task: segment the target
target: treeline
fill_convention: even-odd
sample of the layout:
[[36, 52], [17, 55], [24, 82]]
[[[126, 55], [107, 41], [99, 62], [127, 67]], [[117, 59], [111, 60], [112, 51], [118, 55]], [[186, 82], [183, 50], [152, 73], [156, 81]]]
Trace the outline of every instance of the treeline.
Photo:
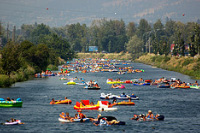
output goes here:
[[[112, 20], [103, 19], [99, 20], [94, 20], [89, 27], [85, 24], [75, 23], [77, 24], [72, 24], [61, 27], [55, 27], [51, 28], [43, 24], [25, 25], [24, 23], [16, 32], [16, 42], [21, 42], [27, 40], [35, 44], [44, 43], [53, 46], [61, 51], [56, 52], [61, 52], [64, 45], [57, 45], [57, 43], [53, 43], [49, 44], [52, 40], [56, 42], [55, 38], [62, 38], [69, 46], [73, 51], [80, 52], [88, 52], [90, 46], [98, 46], [98, 52], [105, 51], [111, 53], [116, 52], [118, 53], [122, 51], [133, 53], [133, 55], [138, 56], [143, 53], [147, 53], [148, 52], [162, 55], [163, 54], [167, 55], [171, 52], [170, 49], [171, 44], [175, 44], [174, 46], [173, 55], [181, 55], [183, 56], [188, 53], [192, 56], [196, 55], [200, 50], [200, 24], [193, 22], [189, 22], [185, 24], [178, 21], [178, 22], [168, 19], [164, 25], [160, 19], [153, 24], [144, 19], [140, 20], [139, 24], [131, 22], [126, 25], [123, 20]], [[5, 31], [4, 36], [3, 42], [6, 42]], [[62, 55], [61, 54], [62, 58], [66, 55]], [[189, 50], [187, 49], [189, 46]], [[185, 46], [188, 45], [188, 47]]]
[[49, 27], [43, 24], [39, 24], [34, 30], [33, 29], [30, 36], [22, 36], [18, 35], [16, 39], [18, 39], [24, 37], [21, 41], [17, 40], [6, 40], [8, 41], [5, 46], [1, 49], [0, 54], [0, 87], [5, 87], [9, 86], [13, 83], [15, 82], [27, 80], [31, 74], [32, 75], [38, 72], [45, 71], [48, 67], [55, 68], [59, 65], [59, 58], [66, 60], [66, 61], [76, 57], [76, 55], [72, 49], [71, 48], [67, 40], [56, 34], [57, 33], [50, 32]]

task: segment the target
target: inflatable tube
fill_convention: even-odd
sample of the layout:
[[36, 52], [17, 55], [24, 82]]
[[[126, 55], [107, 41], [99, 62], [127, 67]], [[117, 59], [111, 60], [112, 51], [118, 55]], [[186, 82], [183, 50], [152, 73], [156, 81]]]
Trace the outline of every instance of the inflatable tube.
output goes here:
[[[87, 122], [91, 120], [88, 118], [84, 118], [82, 119], [73, 119], [73, 122]], [[72, 122], [70, 120], [66, 120], [62, 118], [58, 118], [58, 120], [61, 122], [67, 122], [65, 123]]]
[[0, 107], [22, 107], [23, 102], [21, 101], [0, 101]]
[[59, 121], [62, 122], [70, 122], [70, 120], [66, 120], [62, 118], [58, 118]]
[[135, 105], [135, 103], [133, 102], [127, 102], [129, 101], [125, 102], [127, 101], [121, 101], [123, 102], [119, 102], [114, 105]]
[[55, 103], [50, 102], [50, 104], [71, 104], [73, 102], [69, 99], [64, 99], [66, 100], [62, 100], [58, 101], [60, 100], [55, 100]]
[[5, 122], [4, 125], [18, 125], [20, 123], [16, 122]]
[[177, 86], [174, 88], [181, 88], [186, 89], [191, 87], [189, 86]]
[[139, 86], [150, 85], [150, 83], [146, 83], [138, 84], [140, 83], [135, 83], [132, 85]]
[[165, 86], [167, 85], [159, 85], [158, 88], [170, 88], [170, 85]]
[[165, 117], [162, 115], [161, 115], [156, 118], [159, 120], [164, 120]]
[[100, 111], [116, 111], [118, 109], [116, 108], [102, 108], [104, 107], [97, 109]]
[[69, 81], [71, 82], [67, 82], [67, 85], [76, 85], [76, 82], [75, 82]]
[[200, 86], [190, 86], [190, 88], [196, 89], [200, 89]]
[[123, 125], [127, 124], [123, 121], [121, 121], [118, 123], [112, 124], [115, 125]]
[[107, 121], [117, 120], [115, 117], [111, 116], [102, 116], [98, 118], [98, 121], [100, 121], [100, 119], [105, 118], [107, 119]]
[[100, 90], [100, 87], [92, 87], [86, 86], [83, 88], [90, 90]]
[[130, 80], [126, 80], [125, 83], [128, 84], [132, 83], [132, 81]]

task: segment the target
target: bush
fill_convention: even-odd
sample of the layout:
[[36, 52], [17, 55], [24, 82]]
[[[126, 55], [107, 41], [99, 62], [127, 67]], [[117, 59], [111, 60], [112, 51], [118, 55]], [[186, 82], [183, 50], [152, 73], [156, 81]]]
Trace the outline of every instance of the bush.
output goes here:
[[14, 84], [14, 81], [6, 75], [0, 75], [0, 86], [1, 88], [6, 87], [8, 87], [12, 85], [13, 82]]
[[58, 67], [54, 65], [50, 64], [51, 65], [48, 65], [47, 69], [48, 68], [55, 71], [56, 70], [58, 70]]
[[193, 62], [192, 61], [191, 59], [185, 59], [183, 63], [182, 62], [182, 66], [185, 66]]

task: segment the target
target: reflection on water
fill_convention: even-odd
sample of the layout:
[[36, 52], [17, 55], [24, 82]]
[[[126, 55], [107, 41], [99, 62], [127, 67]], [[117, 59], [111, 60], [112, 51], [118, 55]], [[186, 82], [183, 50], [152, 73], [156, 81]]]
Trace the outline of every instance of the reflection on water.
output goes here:
[[[0, 97], [4, 98], [8, 97], [15, 98], [21, 97], [24, 103], [22, 108], [0, 108], [0, 122], [3, 122], [8, 119], [13, 118], [21, 119], [26, 125], [10, 126], [6, 126], [0, 125], [0, 131], [5, 132], [47, 132], [45, 131], [54, 132], [95, 132], [93, 131], [102, 132], [154, 132], [198, 132], [200, 121], [199, 109], [200, 111], [200, 96], [199, 98], [200, 90], [192, 89], [179, 89], [157, 88], [157, 86], [134, 86], [130, 84], [126, 84], [126, 89], [111, 89], [111, 85], [106, 84], [106, 79], [111, 78], [115, 79], [119, 78], [125, 80], [137, 78], [152, 79], [157, 79], [162, 77], [171, 78], [178, 78], [186, 82], [193, 82], [195, 81], [188, 76], [173, 72], [164, 70], [157, 68], [153, 68], [150, 66], [138, 63], [134, 63], [134, 69], [144, 69], [145, 73], [140, 73], [120, 75], [113, 73], [106, 72], [94, 73], [85, 73], [87, 74], [77, 73], [71, 74], [71, 77], [83, 77], [87, 81], [92, 79], [97, 81], [101, 88], [100, 90], [88, 90], [79, 85], [71, 86], [63, 85], [64, 81], [59, 80], [60, 77], [52, 77], [41, 79], [30, 80], [25, 82], [17, 83], [10, 88], [0, 88]], [[101, 112], [102, 115], [109, 115], [114, 116], [119, 120], [125, 121], [127, 125], [123, 126], [97, 127], [90, 123], [60, 123], [58, 119], [60, 112], [69, 112], [72, 117], [76, 112], [73, 108], [76, 101], [80, 101], [82, 99], [88, 99], [96, 104], [102, 92], [107, 93], [112, 93], [117, 95], [123, 93], [129, 94], [133, 93], [139, 96], [140, 100], [134, 101], [136, 106], [118, 106], [118, 110], [114, 112]], [[141, 122], [130, 120], [133, 114], [147, 113], [150, 108], [154, 113], [158, 113], [164, 115], [166, 119], [163, 121], [147, 122]], [[50, 105], [49, 103], [52, 98], [57, 99], [64, 99], [65, 96], [72, 100], [72, 105]], [[83, 111], [87, 116], [96, 117], [99, 112], [97, 111]]]

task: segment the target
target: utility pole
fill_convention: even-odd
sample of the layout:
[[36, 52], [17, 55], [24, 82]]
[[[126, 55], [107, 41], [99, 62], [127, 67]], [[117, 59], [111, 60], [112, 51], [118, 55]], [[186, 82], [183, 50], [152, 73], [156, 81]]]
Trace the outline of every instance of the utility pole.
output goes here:
[[149, 34], [149, 55], [151, 53], [150, 48], [151, 50], [150, 46], [151, 38]]
[[12, 36], [12, 40], [15, 45], [15, 35], [16, 27], [15, 25], [13, 31]]

